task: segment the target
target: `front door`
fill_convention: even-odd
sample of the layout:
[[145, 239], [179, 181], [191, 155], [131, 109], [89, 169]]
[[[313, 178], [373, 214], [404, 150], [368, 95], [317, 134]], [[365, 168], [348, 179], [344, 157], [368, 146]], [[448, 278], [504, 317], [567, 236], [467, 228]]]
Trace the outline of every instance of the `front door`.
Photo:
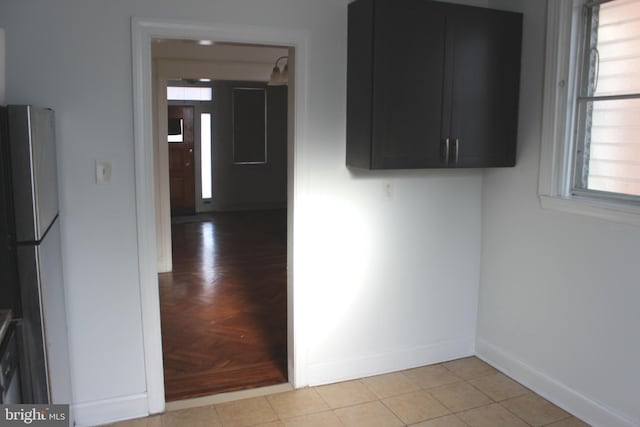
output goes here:
[[194, 153], [194, 106], [168, 106], [169, 130], [169, 166], [171, 215], [178, 215], [191, 214], [195, 213], [195, 176]]

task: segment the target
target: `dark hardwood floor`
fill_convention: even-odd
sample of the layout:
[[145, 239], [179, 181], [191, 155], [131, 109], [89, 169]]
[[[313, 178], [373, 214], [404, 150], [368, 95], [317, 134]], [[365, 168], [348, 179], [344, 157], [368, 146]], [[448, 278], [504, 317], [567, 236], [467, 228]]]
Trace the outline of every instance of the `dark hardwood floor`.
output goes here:
[[172, 401], [287, 382], [286, 210], [272, 210], [210, 214], [210, 219], [191, 222], [182, 220], [172, 224], [173, 272], [159, 274], [163, 350], [166, 400]]

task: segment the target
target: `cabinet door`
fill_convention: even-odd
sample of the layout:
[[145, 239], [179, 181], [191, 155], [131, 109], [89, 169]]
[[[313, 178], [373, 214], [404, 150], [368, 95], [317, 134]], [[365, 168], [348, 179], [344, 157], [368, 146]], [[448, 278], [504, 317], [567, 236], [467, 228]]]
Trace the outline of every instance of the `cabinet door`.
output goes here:
[[452, 63], [451, 110], [451, 167], [480, 167], [513, 166], [515, 162], [520, 64], [521, 16], [512, 13], [476, 8], [452, 7], [448, 27], [448, 49]]
[[372, 144], [372, 168], [416, 168], [445, 166], [441, 132], [442, 120], [446, 23], [444, 14], [440, 4], [422, 0], [407, 0], [399, 2], [390, 0], [379, 0], [374, 3], [374, 50]]

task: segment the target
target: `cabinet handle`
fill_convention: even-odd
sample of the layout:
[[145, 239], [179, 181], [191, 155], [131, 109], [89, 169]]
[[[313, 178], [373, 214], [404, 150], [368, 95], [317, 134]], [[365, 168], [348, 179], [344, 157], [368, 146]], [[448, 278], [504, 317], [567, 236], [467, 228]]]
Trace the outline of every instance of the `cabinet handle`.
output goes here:
[[455, 163], [458, 163], [459, 153], [459, 138], [456, 138], [455, 141]]
[[450, 138], [446, 138], [445, 141], [445, 163], [448, 164], [449, 162], [450, 143]]

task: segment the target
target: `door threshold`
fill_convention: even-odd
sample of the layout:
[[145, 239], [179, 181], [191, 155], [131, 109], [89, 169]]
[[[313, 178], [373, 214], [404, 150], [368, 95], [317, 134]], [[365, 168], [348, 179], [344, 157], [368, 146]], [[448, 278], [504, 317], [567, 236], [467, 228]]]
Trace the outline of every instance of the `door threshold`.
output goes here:
[[168, 402], [164, 405], [167, 412], [222, 403], [250, 398], [254, 397], [258, 397], [285, 392], [294, 390], [290, 383], [284, 383], [276, 385], [224, 393], [201, 397]]

